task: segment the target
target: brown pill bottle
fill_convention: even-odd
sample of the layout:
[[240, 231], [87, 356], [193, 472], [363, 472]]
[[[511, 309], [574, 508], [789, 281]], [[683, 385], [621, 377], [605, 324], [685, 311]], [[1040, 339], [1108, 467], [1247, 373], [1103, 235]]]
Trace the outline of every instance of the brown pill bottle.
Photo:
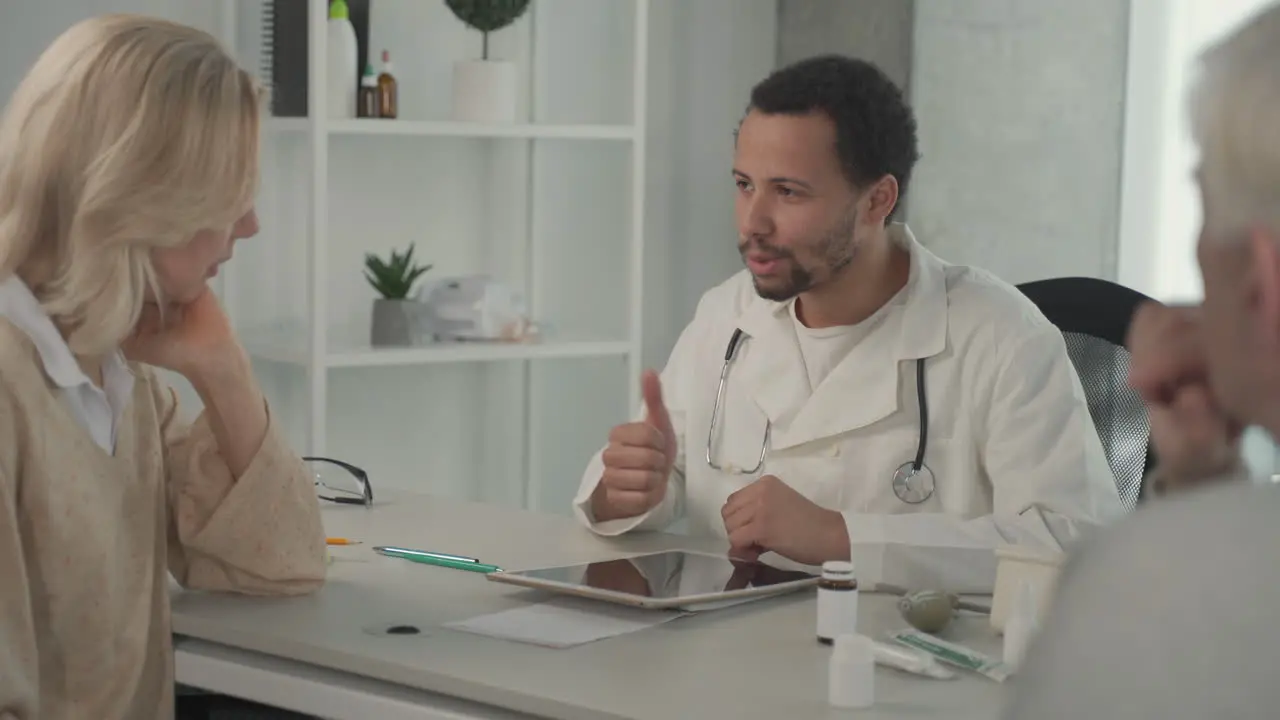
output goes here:
[[817, 639], [821, 644], [832, 645], [836, 637], [843, 634], [857, 634], [858, 584], [852, 563], [845, 561], [829, 561], [823, 564], [817, 592]]
[[362, 77], [357, 100], [357, 115], [361, 118], [380, 118], [377, 79], [373, 71], [373, 67], [369, 63]]
[[377, 79], [379, 117], [384, 118], [396, 118], [398, 111], [397, 93], [398, 94], [397, 82], [392, 72], [393, 68], [388, 50], [383, 49], [382, 54], [382, 70]]

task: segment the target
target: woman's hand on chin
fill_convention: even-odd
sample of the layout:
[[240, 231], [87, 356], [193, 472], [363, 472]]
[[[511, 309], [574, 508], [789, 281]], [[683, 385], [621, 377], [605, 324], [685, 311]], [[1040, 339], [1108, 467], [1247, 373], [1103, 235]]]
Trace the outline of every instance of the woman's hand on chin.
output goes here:
[[159, 306], [151, 302], [146, 303], [135, 331], [121, 346], [128, 359], [177, 372], [190, 380], [238, 365], [243, 359], [243, 350], [236, 339], [228, 318], [211, 289], [207, 289], [189, 303], [167, 305], [162, 324]]

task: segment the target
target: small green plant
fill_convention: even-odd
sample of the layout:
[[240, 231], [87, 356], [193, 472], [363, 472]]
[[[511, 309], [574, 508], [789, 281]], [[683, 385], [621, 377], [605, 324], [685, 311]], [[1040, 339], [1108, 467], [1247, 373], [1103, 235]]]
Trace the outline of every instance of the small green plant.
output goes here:
[[445, 0], [446, 4], [456, 17], [471, 28], [482, 33], [482, 59], [489, 60], [489, 33], [502, 29], [512, 24], [523, 15], [529, 6], [530, 0]]
[[386, 299], [401, 300], [408, 297], [419, 277], [431, 269], [432, 265], [419, 266], [413, 260], [414, 246], [412, 242], [404, 255], [392, 250], [389, 262], [371, 253], [365, 253], [365, 276], [372, 287]]

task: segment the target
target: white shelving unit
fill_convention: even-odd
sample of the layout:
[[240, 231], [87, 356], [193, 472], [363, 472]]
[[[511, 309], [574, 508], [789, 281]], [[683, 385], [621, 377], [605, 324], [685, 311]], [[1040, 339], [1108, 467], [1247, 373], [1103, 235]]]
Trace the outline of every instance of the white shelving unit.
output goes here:
[[[401, 119], [332, 120], [324, 116], [327, 0], [308, 0], [308, 118], [271, 118], [263, 128], [262, 236], [241, 243], [221, 287], [237, 329], [258, 365], [271, 401], [307, 454], [339, 456], [369, 470], [376, 486], [406, 487], [563, 512], [589, 454], [623, 413], [635, 412], [641, 348], [645, 186], [645, 131], [649, 0], [533, 0], [525, 18], [491, 37], [492, 54], [520, 62], [528, 75], [525, 124], [481, 125], [449, 121], [447, 105], [452, 59], [467, 59], [480, 37], [452, 18], [442, 0], [373, 0], [369, 58], [389, 43], [399, 84]], [[400, 249], [414, 241], [419, 261], [436, 264], [426, 277], [484, 273], [524, 291], [535, 321], [550, 328], [542, 340], [531, 343], [445, 343], [421, 347], [374, 348], [366, 341], [373, 294], [361, 276], [363, 253]], [[261, 2], [239, 0], [227, 25], [242, 56], [262, 52], [250, 36]], [[419, 392], [421, 416], [406, 397]], [[624, 78], [630, 91], [617, 93]]]

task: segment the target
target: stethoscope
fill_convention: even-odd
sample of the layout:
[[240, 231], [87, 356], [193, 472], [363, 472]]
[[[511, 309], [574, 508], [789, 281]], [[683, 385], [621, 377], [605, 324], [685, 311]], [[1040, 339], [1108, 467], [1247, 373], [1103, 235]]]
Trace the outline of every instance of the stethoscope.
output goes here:
[[[928, 412], [924, 376], [925, 359], [919, 357], [916, 361], [917, 393], [920, 415], [918, 440], [915, 458], [897, 468], [892, 479], [892, 488], [895, 494], [902, 502], [913, 505], [923, 503], [933, 495], [935, 490], [935, 473], [924, 463], [928, 434]], [[730, 466], [722, 466], [713, 460], [713, 445], [719, 408], [723, 398], [728, 372], [742, 341], [747, 336], [738, 327], [732, 335], [725, 352], [723, 365], [720, 373], [717, 392], [712, 411], [706, 447], [706, 461], [709, 467], [718, 471], [739, 474], [754, 474], [763, 467], [768, 451], [772, 421], [767, 420], [759, 456], [755, 466], [748, 469], [740, 469]]]

